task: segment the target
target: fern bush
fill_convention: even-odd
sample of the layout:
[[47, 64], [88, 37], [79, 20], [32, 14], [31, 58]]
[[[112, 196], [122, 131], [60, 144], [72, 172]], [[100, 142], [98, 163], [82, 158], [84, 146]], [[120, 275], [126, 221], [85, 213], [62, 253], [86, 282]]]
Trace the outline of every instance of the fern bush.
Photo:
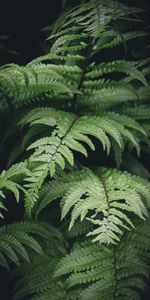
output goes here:
[[[150, 110], [148, 102], [150, 94], [149, 78], [150, 74], [149, 58], [140, 58], [135, 61], [132, 56], [127, 59], [125, 53], [123, 58], [115, 57], [116, 48], [126, 52], [127, 42], [136, 39], [142, 40], [148, 33], [143, 30], [135, 30], [136, 25], [140, 20], [141, 9], [127, 6], [116, 1], [96, 0], [84, 2], [62, 13], [48, 39], [52, 45], [50, 53], [35, 59], [25, 66], [9, 64], [0, 68], [0, 101], [1, 155], [5, 150], [7, 159], [3, 163], [5, 168], [0, 175], [0, 214], [1, 218], [0, 253], [0, 264], [2, 269], [6, 268], [11, 271], [9, 283], [12, 288], [12, 300], [31, 300], [100, 300], [142, 299], [149, 280], [149, 252], [150, 248], [149, 223], [150, 191], [149, 172], [140, 160], [141, 154], [149, 153], [149, 144], [150, 128], [149, 124]], [[21, 215], [20, 219], [8, 225], [7, 214], [11, 212], [11, 203], [16, 198], [16, 206]], [[88, 158], [94, 150], [97, 164], [91, 164]]]

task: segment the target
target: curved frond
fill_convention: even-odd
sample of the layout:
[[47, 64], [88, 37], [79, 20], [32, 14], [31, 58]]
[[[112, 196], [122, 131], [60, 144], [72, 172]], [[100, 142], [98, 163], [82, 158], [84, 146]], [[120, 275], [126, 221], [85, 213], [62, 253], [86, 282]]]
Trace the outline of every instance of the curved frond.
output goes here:
[[[30, 156], [29, 161], [36, 164], [30, 176], [25, 180], [29, 182], [25, 186], [29, 188], [27, 197], [26, 208], [30, 214], [33, 205], [37, 198], [36, 195], [44, 180], [50, 172], [51, 177], [55, 174], [55, 170], [57, 165], [62, 169], [65, 169], [66, 159], [72, 166], [74, 163], [74, 151], [81, 152], [84, 156], [88, 156], [86, 144], [93, 150], [96, 150], [91, 138], [95, 137], [102, 143], [104, 151], [105, 149], [109, 155], [111, 144], [110, 137], [114, 140], [123, 151], [124, 144], [128, 141], [138, 149], [139, 146], [132, 132], [136, 131], [144, 134], [143, 128], [135, 121], [128, 117], [113, 113], [106, 113], [99, 115], [95, 115], [79, 116], [72, 113], [60, 111], [46, 107], [48, 108], [41, 108], [35, 109], [30, 112], [22, 119], [21, 124], [30, 124], [30, 126], [35, 127], [42, 125], [50, 129], [51, 135], [44, 136], [31, 143], [31, 130], [28, 136], [30, 144], [27, 150], [34, 150], [34, 154]], [[25, 136], [26, 144], [27, 142], [27, 136]], [[28, 200], [28, 194], [30, 199]], [[40, 133], [40, 126], [39, 131]]]
[[145, 224], [139, 224], [134, 232], [128, 233], [118, 247], [110, 247], [110, 248], [100, 245], [93, 245], [89, 242], [83, 242], [79, 245], [74, 246], [73, 251], [68, 255], [60, 260], [57, 266], [55, 277], [64, 278], [69, 295], [74, 295], [74, 291], [79, 290], [78, 298], [83, 300], [87, 299], [91, 300], [92, 299], [96, 300], [103, 299], [107, 300], [114, 299], [142, 299], [140, 295], [146, 289], [147, 281], [149, 277], [149, 269], [147, 263], [150, 260], [147, 252], [150, 246], [149, 239], [149, 223]]
[[[9, 269], [9, 264], [14, 263], [19, 266], [20, 260], [24, 259], [25, 260], [29, 263], [30, 259], [28, 252], [32, 250], [42, 255], [43, 255], [43, 251], [41, 246], [37, 239], [37, 236], [40, 237], [48, 239], [48, 238], [50, 234], [51, 227], [43, 223], [37, 222], [20, 222], [12, 224], [5, 226], [5, 225], [0, 228], [0, 265]], [[53, 235], [53, 230], [52, 233]]]
[[44, 255], [40, 256], [39, 254], [31, 254], [31, 260], [29, 265], [27, 262], [22, 262], [19, 269], [18, 267], [11, 273], [10, 279], [16, 282], [13, 292], [13, 300], [22, 300], [27, 298], [31, 300], [65, 300], [65, 296], [66, 294], [64, 285], [63, 281], [55, 279], [53, 275], [57, 263], [60, 258], [66, 254], [65, 249], [62, 236], [61, 236], [60, 232], [55, 229], [55, 233], [51, 236], [50, 236], [46, 243], [44, 240]]
[[148, 181], [139, 177], [137, 177], [125, 172], [121, 173], [120, 171], [100, 168], [94, 173], [88, 169], [84, 169], [80, 171], [76, 171], [56, 178], [46, 185], [41, 192], [38, 207], [36, 207], [36, 214], [39, 214], [44, 207], [56, 199], [61, 199], [62, 219], [64, 219], [71, 209], [71, 219], [69, 229], [71, 229], [78, 218], [80, 217], [80, 221], [87, 220], [94, 225], [94, 229], [86, 234], [93, 237], [93, 242], [97, 242], [111, 244], [109, 243], [117, 244], [125, 230], [130, 230], [134, 228], [134, 224], [132, 220], [132, 216], [133, 214], [144, 220], [148, 217], [148, 212], [150, 192], [150, 187]]
[[[6, 190], [9, 191], [11, 191], [14, 195], [18, 203], [19, 200], [19, 197], [20, 191], [24, 191], [25, 192], [19, 181], [21, 178], [22, 176], [22, 179], [26, 177], [27, 176], [31, 176], [31, 173], [27, 166], [27, 162], [22, 162], [15, 165], [13, 165], [7, 170], [3, 170], [0, 175], [0, 209], [6, 209], [5, 206], [5, 196]], [[0, 213], [0, 216], [3, 217], [3, 215], [4, 214]]]

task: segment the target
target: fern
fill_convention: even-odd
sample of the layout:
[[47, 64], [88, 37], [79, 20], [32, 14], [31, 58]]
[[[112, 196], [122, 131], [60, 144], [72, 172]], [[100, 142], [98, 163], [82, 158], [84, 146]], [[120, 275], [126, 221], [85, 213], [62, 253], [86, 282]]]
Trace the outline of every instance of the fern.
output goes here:
[[[149, 107], [148, 100], [150, 95], [149, 80], [150, 71], [149, 58], [139, 54], [127, 53], [127, 42], [138, 38], [141, 43], [149, 33], [143, 29], [139, 15], [143, 9], [127, 6], [116, 1], [104, 0], [82, 1], [70, 10], [66, 9], [62, 12], [48, 38], [51, 48], [50, 52], [33, 60], [26, 65], [8, 64], [0, 68], [0, 126], [2, 146], [0, 150], [4, 166], [11, 166], [0, 173], [0, 214], [2, 218], [0, 232], [0, 261], [1, 269], [6, 268], [11, 271], [10, 280], [13, 300], [86, 300], [112, 300], [141, 299], [149, 277], [149, 217], [150, 197], [149, 172], [140, 157], [140, 152], [147, 159], [150, 144]], [[19, 221], [16, 222], [10, 202], [11, 197], [21, 204], [17, 206]], [[92, 151], [95, 151], [94, 166], [91, 159]], [[116, 47], [124, 52], [115, 52]], [[63, 7], [69, 1], [63, 1]], [[101, 153], [97, 152], [99, 144]], [[6, 156], [4, 152], [7, 146]], [[87, 157], [87, 163], [83, 157]]]
[[[36, 101], [46, 95], [51, 96], [55, 93], [56, 95], [60, 93], [61, 89], [61, 94], [66, 93], [70, 93], [73, 91], [64, 83], [63, 85], [63, 80], [61, 75], [54, 71], [51, 67], [44, 64], [39, 64], [34, 66], [30, 66], [22, 67], [12, 64], [5, 67], [1, 69], [0, 74], [0, 81], [2, 86], [1, 89], [2, 99], [6, 100], [6, 102], [9, 106], [16, 107], [22, 106], [24, 102], [27, 104], [36, 99]], [[50, 93], [50, 95], [47, 94]]]
[[[93, 62], [92, 57], [95, 51], [98, 52], [103, 49], [118, 45], [118, 38], [120, 43], [132, 38], [139, 37], [146, 34], [145, 32], [123, 33], [119, 34], [112, 30], [113, 25], [116, 21], [141, 11], [135, 8], [130, 8], [112, 1], [103, 1], [100, 3], [93, 1], [82, 5], [75, 8], [71, 11], [67, 12], [63, 19], [62, 23], [58, 23], [58, 29], [56, 25], [55, 31], [51, 37], [54, 41], [52, 48], [50, 53], [38, 58], [34, 60], [25, 67], [21, 67], [14, 64], [2, 67], [0, 72], [1, 92], [3, 101], [12, 108], [18, 107], [24, 105], [28, 105], [35, 102], [50, 99], [54, 102], [59, 97], [59, 101], [65, 97], [65, 101], [70, 102], [70, 97], [74, 102], [74, 94], [78, 93], [78, 90], [84, 90], [84, 100], [87, 98], [86, 91], [83, 87], [89, 77], [94, 79], [104, 74], [112, 72], [122, 72], [131, 76], [132, 80], [136, 79], [140, 80], [143, 84], [147, 84], [142, 72], [138, 71], [136, 66], [137, 62], [115, 61], [101, 64], [98, 66], [91, 64]], [[111, 100], [112, 106], [115, 96], [122, 97], [122, 101], [126, 101], [129, 99], [135, 100], [136, 96], [136, 92], [132, 88], [129, 95], [128, 86], [124, 84], [121, 96], [121, 86], [119, 91], [114, 88], [114, 98]], [[108, 86], [108, 90], [104, 92], [108, 99], [111, 91]], [[82, 71], [81, 64], [85, 65]], [[58, 63], [51, 63], [53, 61], [58, 61]], [[90, 99], [88, 99], [88, 105], [90, 105]], [[116, 38], [112, 32], [115, 32]], [[49, 63], [43, 63], [48, 60]], [[125, 95], [128, 91], [128, 97]], [[83, 98], [81, 95], [81, 104]], [[86, 55], [89, 56], [87, 61]], [[93, 94], [90, 98], [93, 99]], [[103, 44], [104, 35], [105, 39]]]
[[87, 234], [89, 236], [94, 236], [93, 242], [108, 243], [117, 243], [123, 234], [125, 229], [130, 230], [134, 227], [131, 217], [133, 213], [140, 218], [144, 219], [148, 217], [148, 213], [150, 190], [148, 182], [140, 177], [132, 176], [128, 173], [124, 173], [114, 170], [100, 168], [94, 174], [90, 169], [85, 169], [64, 175], [62, 175], [51, 182], [44, 187], [39, 195], [39, 203], [37, 208], [36, 206], [36, 214], [38, 215], [44, 207], [57, 198], [62, 198], [61, 202], [62, 212], [62, 218], [63, 220], [71, 209], [72, 209], [69, 229], [71, 229], [77, 219], [80, 217], [80, 221], [86, 219], [94, 225], [95, 229]]
[[9, 264], [14, 263], [19, 266], [19, 260], [22, 258], [28, 262], [29, 264], [30, 259], [28, 253], [28, 249], [31, 249], [40, 254], [43, 254], [43, 251], [39, 242], [35, 239], [34, 235], [40, 236], [46, 238], [48, 238], [49, 234], [50, 226], [49, 227], [44, 224], [36, 222], [37, 223], [31, 222], [20, 222], [9, 225], [0, 227], [0, 265], [9, 269]]
[[[15, 294], [14, 299], [24, 299], [24, 297], [28, 295], [30, 299], [76, 299], [77, 294], [80, 299], [99, 299], [100, 296], [103, 299], [113, 299], [113, 297], [117, 297], [117, 299], [140, 299], [136, 291], [137, 287], [143, 290], [147, 284], [145, 279], [149, 276], [149, 271], [146, 265], [147, 250], [149, 249], [149, 235], [148, 224], [141, 225], [137, 227], [135, 232], [126, 236], [126, 240], [122, 241], [117, 250], [114, 248], [107, 248], [103, 246], [93, 245], [89, 242], [82, 242], [81, 245], [76, 245], [71, 254], [62, 259], [58, 264], [55, 275], [56, 278], [67, 274], [66, 286], [62, 292], [61, 287], [61, 280], [57, 281], [57, 286], [55, 278], [50, 279], [47, 272], [53, 272], [55, 267], [52, 263], [52, 261], [50, 266], [50, 256], [47, 262], [47, 256], [39, 261], [35, 256], [32, 261], [32, 267], [29, 269], [26, 264], [22, 265], [22, 271], [17, 270], [14, 274], [13, 278], [21, 276], [15, 288]], [[39, 291], [39, 284], [41, 284], [41, 279], [44, 284]], [[35, 268], [38, 266], [39, 273], [35, 272]], [[136, 267], [133, 268], [133, 261], [136, 262]], [[73, 289], [77, 285], [77, 290]], [[30, 284], [32, 279], [32, 287]], [[143, 245], [143, 240], [145, 244]], [[56, 264], [54, 259], [54, 264]]]
[[[19, 197], [20, 191], [26, 192], [23, 188], [20, 183], [17, 182], [17, 180], [20, 180], [22, 175], [22, 180], [27, 176], [31, 175], [31, 173], [29, 169], [27, 167], [27, 162], [21, 162], [21, 163], [14, 165], [12, 165], [9, 169], [5, 171], [4, 169], [0, 175], [0, 208], [2, 209], [6, 209], [4, 204], [5, 196], [4, 191], [7, 190], [11, 191], [14, 194], [17, 201], [18, 203], [19, 201]], [[4, 214], [0, 213], [0, 216], [3, 217], [3, 215]]]
[[[52, 130], [51, 136], [43, 137], [32, 143], [28, 148], [28, 150], [36, 149], [30, 157], [31, 162], [40, 163], [42, 165], [36, 165], [35, 169], [33, 169], [33, 175], [26, 179], [30, 183], [25, 185], [29, 188], [29, 194], [35, 195], [32, 201], [30, 200], [29, 207], [27, 202], [27, 210], [29, 214], [35, 201], [36, 203], [36, 196], [35, 194], [42, 184], [49, 171], [52, 177], [55, 173], [56, 165], [59, 165], [63, 170], [65, 167], [65, 159], [72, 165], [74, 164], [74, 158], [72, 150], [79, 152], [86, 156], [87, 156], [87, 150], [82, 144], [83, 142], [89, 146], [93, 151], [95, 147], [89, 136], [94, 136], [102, 143], [104, 151], [105, 149], [109, 155], [111, 144], [109, 137], [114, 139], [122, 150], [125, 142], [128, 141], [138, 148], [138, 145], [134, 136], [128, 129], [132, 128], [144, 134], [143, 128], [137, 123], [128, 117], [115, 114], [110, 112], [99, 116], [97, 115], [78, 116], [74, 114], [55, 110], [50, 108], [39, 108], [30, 112], [25, 116], [21, 122], [21, 124], [29, 123], [32, 127], [41, 125], [50, 126]], [[31, 133], [36, 133], [31, 129], [25, 138], [26, 143], [32, 138]], [[38, 134], [38, 127], [35, 132]]]
[[[32, 300], [47, 299], [65, 299], [65, 291], [63, 282], [60, 280], [56, 280], [53, 276], [54, 270], [58, 261], [66, 253], [65, 248], [64, 240], [59, 231], [58, 232], [55, 228], [52, 236], [50, 236], [46, 243], [44, 240], [44, 245], [45, 253], [43, 257], [38, 254], [31, 254], [31, 263], [29, 264], [25, 262], [21, 263], [21, 268], [16, 268], [13, 272], [10, 279], [17, 282], [14, 289], [13, 293], [14, 295], [13, 299], [23, 299], [27, 297]], [[49, 249], [49, 243], [51, 246]]]
[[65, 257], [58, 263], [55, 274], [56, 277], [67, 276], [66, 283], [66, 288], [68, 292], [68, 299], [77, 299], [77, 298], [71, 298], [75, 291], [74, 286], [78, 290], [78, 299], [95, 299], [93, 300], [104, 299], [141, 299], [137, 291], [145, 289], [147, 278], [149, 278], [149, 269], [146, 262], [150, 260], [147, 251], [149, 248], [149, 223], [144, 224], [139, 224], [136, 228], [136, 230], [131, 233], [127, 233], [121, 243], [116, 247], [108, 247], [96, 244], [92, 245], [90, 242], [82, 242], [81, 244], [75, 245], [71, 253]]

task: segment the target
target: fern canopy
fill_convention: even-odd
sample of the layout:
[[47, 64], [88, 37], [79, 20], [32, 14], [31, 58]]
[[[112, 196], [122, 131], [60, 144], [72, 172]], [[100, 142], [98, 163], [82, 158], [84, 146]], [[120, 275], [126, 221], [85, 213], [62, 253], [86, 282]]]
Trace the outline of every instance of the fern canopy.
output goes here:
[[[145, 56], [145, 49], [142, 54], [127, 52], [127, 42], [136, 39], [142, 43], [148, 35], [147, 31], [142, 30], [139, 14], [143, 13], [142, 9], [127, 6], [116, 1], [108, 0], [82, 1], [70, 10], [65, 9], [54, 25], [48, 40], [51, 45], [49, 53], [36, 58], [24, 66], [11, 63], [0, 67], [0, 136], [2, 143], [0, 154], [4, 167], [0, 174], [0, 268], [11, 271], [9, 282], [13, 300], [141, 300], [149, 278], [149, 253], [150, 249], [149, 222], [150, 193], [149, 174], [145, 162], [149, 153], [150, 125], [149, 127], [150, 112], [148, 100], [150, 96], [150, 59]], [[91, 157], [95, 151], [94, 164]], [[12, 213], [17, 208], [17, 217]], [[15, 197], [17, 204], [12, 208]], [[63, 7], [70, 1], [63, 1]]]
[[56, 268], [55, 276], [60, 278], [67, 275], [66, 283], [66, 287], [68, 291], [69, 299], [74, 295], [74, 287], [78, 292], [78, 298], [73, 299], [92, 299], [96, 300], [101, 299], [141, 299], [136, 289], [143, 291], [146, 285], [146, 281], [149, 276], [149, 269], [146, 262], [147, 252], [149, 248], [149, 227], [148, 223], [137, 225], [136, 230], [126, 234], [124, 238], [117, 248], [115, 247], [108, 247], [97, 244], [92, 245], [90, 241], [82, 242], [81, 244], [75, 245], [71, 253], [65, 257], [61, 259]]

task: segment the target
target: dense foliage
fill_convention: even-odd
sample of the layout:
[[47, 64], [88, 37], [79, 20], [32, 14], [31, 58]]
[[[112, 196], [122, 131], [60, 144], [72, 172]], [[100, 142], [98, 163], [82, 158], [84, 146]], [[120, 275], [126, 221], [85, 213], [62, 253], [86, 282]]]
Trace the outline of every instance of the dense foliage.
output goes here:
[[[149, 270], [150, 230], [149, 219], [150, 193], [149, 172], [139, 158], [149, 153], [149, 144], [150, 128], [149, 124], [150, 110], [148, 102], [150, 94], [149, 78], [150, 70], [150, 59], [137, 53], [138, 60], [131, 55], [126, 60], [127, 43], [137, 39], [142, 42], [148, 33], [144, 30], [137, 30], [142, 9], [133, 7], [128, 7], [116, 1], [104, 0], [85, 1], [62, 13], [57, 21], [49, 38], [52, 45], [50, 53], [35, 59], [25, 66], [10, 64], [0, 68], [0, 118], [1, 158], [5, 154], [4, 170], [0, 173], [0, 214], [1, 218], [0, 253], [1, 271], [5, 268], [10, 272], [9, 283], [13, 300], [111, 300], [142, 299], [149, 280]], [[18, 217], [9, 222], [9, 216], [14, 209], [18, 211]], [[94, 164], [91, 157], [93, 150], [95, 154]], [[118, 55], [119, 51], [124, 53], [123, 57]]]

